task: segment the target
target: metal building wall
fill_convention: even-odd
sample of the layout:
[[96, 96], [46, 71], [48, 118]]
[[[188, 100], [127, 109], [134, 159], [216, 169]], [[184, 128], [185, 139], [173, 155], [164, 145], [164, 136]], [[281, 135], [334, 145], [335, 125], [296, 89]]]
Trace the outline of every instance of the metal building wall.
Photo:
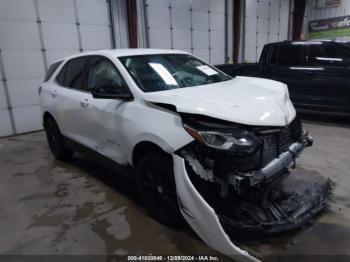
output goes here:
[[114, 38], [114, 47], [117, 48], [127, 48], [130, 46], [129, 39], [128, 23], [127, 12], [127, 5], [125, 0], [108, 0], [111, 4], [111, 22], [113, 23], [114, 31], [113, 40]]
[[213, 64], [218, 64], [226, 62], [227, 52], [227, 24], [226, 20], [227, 4], [227, 0], [145, 0], [145, 6], [146, 28], [147, 46], [153, 48], [168, 48], [184, 50], [193, 54]]
[[243, 44], [243, 62], [258, 62], [263, 46], [267, 43], [286, 40], [288, 39], [289, 31], [289, 22], [291, 13], [290, 8], [290, 0], [245, 0], [244, 29], [245, 27], [242, 46]]
[[146, 32], [147, 30], [146, 29], [145, 6], [145, 0], [138, 0], [136, 1], [137, 13], [137, 47], [140, 48], [147, 48], [147, 39], [148, 37]]
[[[323, 7], [321, 8], [317, 7], [317, 0], [308, 0], [307, 3], [306, 13], [304, 21], [304, 31], [306, 35], [308, 32], [308, 22], [310, 21], [335, 17], [350, 15], [350, 0], [342, 0], [340, 6], [336, 7]], [[350, 36], [341, 36], [343, 37], [340, 37], [334, 38], [338, 40], [350, 41]]]
[[109, 16], [109, 2], [104, 0], [0, 0], [0, 71], [2, 80], [0, 84], [0, 136], [15, 134], [41, 129], [40, 111], [38, 95], [38, 88], [43, 79], [48, 66], [54, 61], [65, 56], [82, 51], [111, 48], [112, 44], [111, 33], [112, 28]]

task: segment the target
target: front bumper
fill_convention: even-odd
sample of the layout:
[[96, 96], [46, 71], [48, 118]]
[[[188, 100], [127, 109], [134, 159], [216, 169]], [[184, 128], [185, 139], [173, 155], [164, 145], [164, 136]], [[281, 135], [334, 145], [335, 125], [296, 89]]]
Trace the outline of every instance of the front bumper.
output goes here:
[[[182, 214], [188, 223], [201, 238], [205, 242], [214, 249], [238, 261], [260, 261], [255, 256], [240, 248], [231, 241], [231, 237], [242, 236], [251, 233], [274, 233], [289, 230], [300, 226], [304, 224], [312, 217], [323, 208], [329, 197], [332, 191], [333, 183], [329, 180], [320, 182], [310, 181], [305, 181], [302, 174], [290, 176], [282, 181], [275, 176], [282, 177], [284, 171], [294, 162], [296, 157], [308, 146], [312, 144], [312, 138], [305, 134], [301, 142], [295, 143], [290, 146], [288, 151], [284, 152], [277, 158], [261, 169], [254, 172], [248, 175], [253, 194], [256, 187], [258, 187], [262, 184], [278, 184], [279, 190], [283, 191], [283, 197], [277, 197], [272, 200], [262, 200], [261, 203], [252, 203], [243, 198], [242, 201], [226, 201], [225, 208], [219, 208], [214, 204], [208, 204], [206, 197], [199, 192], [191, 179], [186, 166], [186, 160], [177, 154], [173, 154], [174, 172], [178, 197]], [[229, 177], [228, 181], [233, 187], [237, 186], [237, 180]], [[239, 216], [245, 212], [252, 214], [252, 217], [243, 216]], [[268, 212], [272, 216], [265, 216]], [[255, 214], [259, 219], [254, 219]], [[270, 180], [274, 182], [269, 183]]]
[[287, 151], [281, 154], [260, 170], [255, 171], [248, 174], [242, 174], [245, 176], [240, 176], [232, 175], [228, 176], [228, 182], [232, 185], [239, 190], [240, 188], [240, 183], [245, 180], [244, 184], [249, 187], [256, 185], [262, 182], [270, 181], [276, 178], [276, 176], [280, 175], [283, 170], [291, 165], [295, 163], [295, 159], [303, 152], [306, 147], [312, 146], [313, 140], [311, 136], [305, 134], [302, 138], [300, 142], [293, 143], [288, 149]]

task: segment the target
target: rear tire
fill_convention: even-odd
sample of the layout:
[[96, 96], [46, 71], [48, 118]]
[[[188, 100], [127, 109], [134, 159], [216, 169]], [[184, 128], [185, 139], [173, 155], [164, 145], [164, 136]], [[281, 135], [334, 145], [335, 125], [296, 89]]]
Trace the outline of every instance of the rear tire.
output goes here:
[[49, 117], [45, 122], [45, 126], [44, 126], [46, 134], [49, 147], [56, 159], [61, 160], [68, 160], [72, 157], [73, 153], [73, 151], [65, 146], [64, 143], [63, 138], [60, 131], [58, 126], [55, 121], [52, 117]]
[[137, 180], [139, 192], [143, 203], [150, 215], [160, 222], [167, 225], [175, 227], [181, 227], [186, 224], [180, 212], [180, 208], [178, 202], [176, 190], [175, 180], [173, 172], [173, 165], [172, 160], [168, 155], [157, 153], [152, 153], [142, 158], [137, 167]]

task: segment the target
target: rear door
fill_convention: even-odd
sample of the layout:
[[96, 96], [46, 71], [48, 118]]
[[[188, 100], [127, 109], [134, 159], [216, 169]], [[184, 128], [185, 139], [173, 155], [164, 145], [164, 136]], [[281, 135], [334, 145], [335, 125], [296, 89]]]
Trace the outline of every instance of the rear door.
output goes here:
[[350, 108], [350, 72], [348, 63], [350, 59], [350, 51], [346, 48], [336, 43], [322, 43], [320, 44], [310, 44], [308, 47], [308, 56], [307, 54], [308, 66], [310, 69], [314, 69], [314, 73], [312, 77], [312, 85], [311, 83], [312, 94], [310, 94], [310, 99], [313, 103], [329, 109], [330, 110], [342, 110], [345, 108]]
[[91, 140], [83, 135], [83, 128], [80, 110], [84, 106], [83, 102], [89, 98], [90, 94], [82, 90], [82, 86], [85, 76], [89, 59], [89, 56], [85, 56], [72, 59], [67, 62], [59, 73], [56, 78], [56, 83], [59, 87], [54, 95], [55, 97], [58, 110], [56, 115], [58, 123], [62, 133], [75, 141], [88, 146], [91, 145]]
[[266, 65], [264, 65], [264, 74], [267, 78], [282, 82], [288, 85], [290, 96], [293, 103], [303, 103], [307, 99], [307, 95], [310, 91], [309, 88], [311, 80], [310, 72], [305, 66], [305, 45], [297, 43], [284, 43], [277, 45], [271, 46], [269, 52]]

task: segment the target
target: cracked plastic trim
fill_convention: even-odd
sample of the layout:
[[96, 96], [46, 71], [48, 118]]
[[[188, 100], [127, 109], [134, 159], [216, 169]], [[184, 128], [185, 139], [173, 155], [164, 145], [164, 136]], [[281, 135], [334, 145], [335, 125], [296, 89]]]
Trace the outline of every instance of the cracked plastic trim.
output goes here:
[[249, 253], [233, 244], [221, 225], [218, 217], [213, 209], [203, 198], [195, 188], [188, 176], [185, 166], [185, 160], [180, 156], [173, 154], [174, 172], [177, 192], [181, 208], [181, 212], [185, 219], [193, 229], [200, 237], [204, 242], [214, 249], [240, 262], [253, 261], [261, 261]]

